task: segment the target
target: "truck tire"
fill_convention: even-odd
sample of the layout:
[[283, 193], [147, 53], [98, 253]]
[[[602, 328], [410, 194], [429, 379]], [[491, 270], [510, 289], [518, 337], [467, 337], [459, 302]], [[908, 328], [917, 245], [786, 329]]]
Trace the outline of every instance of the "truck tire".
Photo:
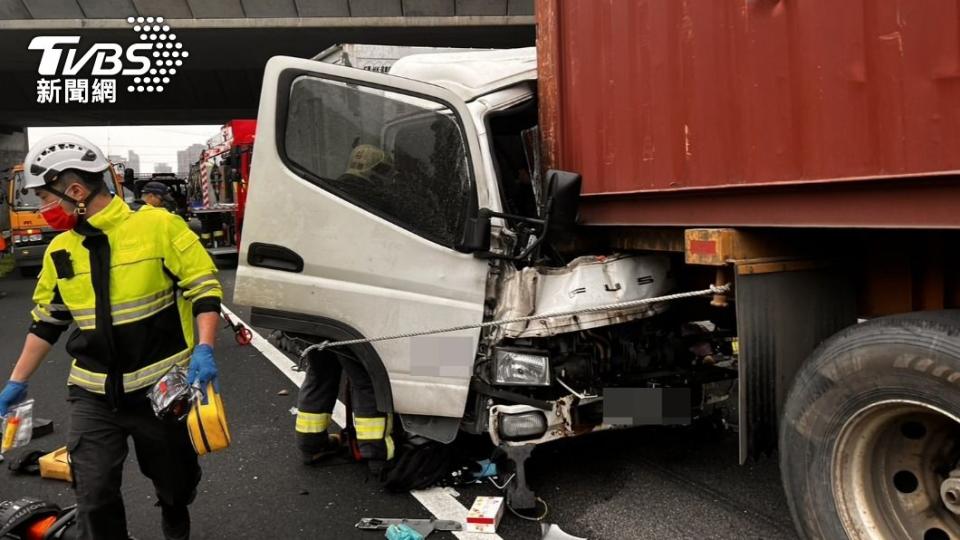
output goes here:
[[960, 540], [960, 478], [948, 481], [960, 454], [960, 311], [922, 312], [878, 319], [845, 329], [822, 344], [801, 367], [784, 406], [779, 439], [780, 467], [787, 500], [800, 537], [811, 538]]

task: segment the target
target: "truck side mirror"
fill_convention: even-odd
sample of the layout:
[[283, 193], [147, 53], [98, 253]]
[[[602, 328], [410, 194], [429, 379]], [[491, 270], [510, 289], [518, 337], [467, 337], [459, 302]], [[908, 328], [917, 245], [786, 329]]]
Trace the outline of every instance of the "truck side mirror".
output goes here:
[[459, 251], [467, 253], [485, 252], [490, 249], [491, 239], [491, 220], [489, 216], [482, 215], [467, 219], [461, 243], [457, 247]]
[[129, 183], [132, 187], [135, 182], [134, 174], [134, 170], [131, 168], [124, 168], [124, 178], [123, 183]]
[[553, 234], [567, 232], [577, 224], [582, 179], [580, 174], [557, 170], [547, 170], [548, 199], [546, 220], [549, 233]]

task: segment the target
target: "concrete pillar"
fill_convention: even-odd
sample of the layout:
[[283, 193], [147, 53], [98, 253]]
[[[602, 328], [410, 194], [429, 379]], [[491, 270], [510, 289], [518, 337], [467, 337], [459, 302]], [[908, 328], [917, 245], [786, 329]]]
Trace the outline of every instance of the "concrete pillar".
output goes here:
[[26, 130], [18, 131], [5, 131], [0, 128], [0, 172], [22, 162], [28, 149]]
[[6, 198], [8, 179], [12, 177], [12, 167], [22, 162], [28, 149], [26, 131], [5, 131], [0, 128], [0, 234], [3, 238], [5, 243], [9, 242], [10, 230], [9, 209], [7, 205]]

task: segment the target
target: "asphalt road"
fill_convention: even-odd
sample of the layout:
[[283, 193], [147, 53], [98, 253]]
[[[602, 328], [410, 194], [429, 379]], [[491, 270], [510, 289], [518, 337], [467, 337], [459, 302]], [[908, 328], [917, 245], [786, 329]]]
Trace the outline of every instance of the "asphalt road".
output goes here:
[[[776, 462], [772, 458], [743, 466], [737, 465], [735, 434], [719, 438], [686, 429], [653, 428], [601, 434], [538, 448], [529, 464], [530, 484], [551, 507], [547, 521], [559, 524], [567, 533], [588, 538], [671, 538], [726, 539], [795, 537], [781, 489]], [[201, 458], [205, 473], [193, 511], [194, 539], [253, 539], [382, 538], [382, 533], [357, 531], [352, 526], [362, 517], [432, 517], [411, 495], [387, 493], [367, 475], [365, 466], [344, 461], [313, 468], [300, 465], [293, 440], [296, 387], [254, 348], [235, 345], [231, 332], [221, 331], [217, 351], [223, 391], [234, 440], [230, 450]], [[55, 420], [55, 434], [34, 441], [27, 449], [52, 450], [65, 444], [66, 423], [65, 383], [69, 362], [61, 342], [30, 383], [30, 396], [36, 399], [36, 415]], [[7, 373], [19, 351], [28, 322], [33, 281], [14, 275], [0, 279], [0, 289], [8, 294], [0, 300], [0, 372]], [[132, 452], [124, 475], [124, 493], [131, 533], [141, 540], [159, 538], [159, 513], [150, 483], [140, 475]], [[0, 500], [27, 495], [44, 497], [64, 506], [74, 498], [67, 483], [13, 475], [0, 465]], [[540, 539], [538, 525], [506, 515], [498, 533], [505, 539]], [[489, 484], [460, 488], [458, 499], [467, 508], [479, 494], [496, 495], [496, 489]], [[234, 271], [226, 270], [221, 274], [227, 290], [231, 290]], [[243, 318], [247, 312], [242, 307], [230, 306]], [[454, 538], [448, 534], [433, 534], [430, 539]]]

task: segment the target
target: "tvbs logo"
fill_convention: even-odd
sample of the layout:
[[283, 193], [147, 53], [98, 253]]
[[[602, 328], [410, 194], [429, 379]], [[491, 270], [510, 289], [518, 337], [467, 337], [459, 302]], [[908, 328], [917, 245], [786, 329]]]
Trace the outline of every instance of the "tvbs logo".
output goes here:
[[[29, 50], [42, 50], [43, 52], [38, 70], [39, 74], [45, 76], [56, 75], [75, 76], [93, 60], [90, 73], [94, 76], [131, 75], [140, 75], [146, 73], [150, 67], [149, 54], [153, 44], [138, 43], [128, 47], [125, 54], [126, 60], [138, 66], [124, 69], [124, 50], [120, 45], [113, 43], [96, 43], [78, 59], [78, 51], [76, 47], [80, 42], [80, 36], [39, 36], [34, 38], [28, 46]], [[62, 46], [70, 47], [64, 50]]]
[[[37, 82], [37, 103], [114, 103], [117, 96], [117, 76], [130, 78], [125, 90], [132, 93], [162, 92], [189, 55], [162, 17], [128, 17], [127, 22], [131, 24], [140, 41], [125, 47], [116, 43], [96, 43], [86, 48], [81, 47], [81, 36], [37, 36], [28, 44], [28, 49], [41, 52], [38, 73], [41, 77]], [[90, 77], [77, 77], [82, 73]]]

